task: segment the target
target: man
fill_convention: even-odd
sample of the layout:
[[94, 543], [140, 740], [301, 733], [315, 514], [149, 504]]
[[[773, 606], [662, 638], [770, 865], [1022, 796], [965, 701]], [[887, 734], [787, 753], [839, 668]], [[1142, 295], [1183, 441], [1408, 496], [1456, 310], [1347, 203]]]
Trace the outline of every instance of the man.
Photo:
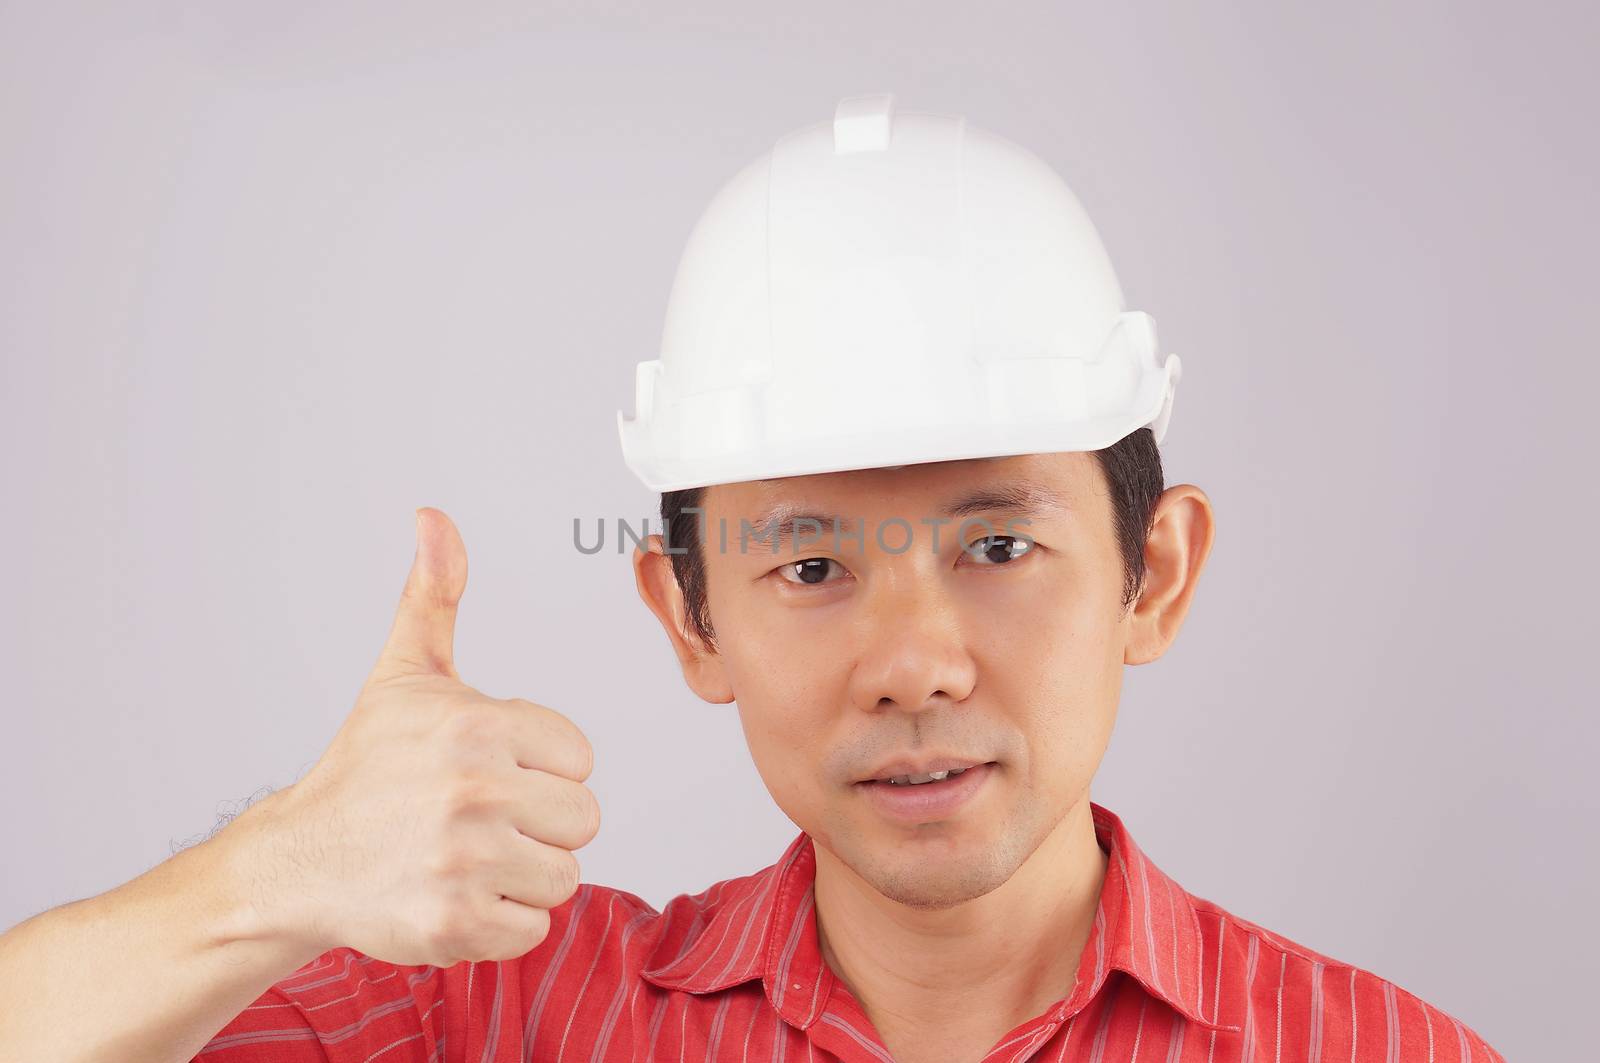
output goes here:
[[[1192, 484], [1163, 488], [1159, 454], [1179, 373], [1176, 356], [1158, 359], [1150, 319], [1126, 310], [1098, 237], [1059, 178], [1022, 149], [944, 116], [894, 113], [891, 97], [845, 99], [832, 122], [795, 132], [725, 185], [691, 236], [670, 302], [662, 358], [639, 367], [637, 417], [619, 422], [628, 463], [662, 498], [663, 530], [633, 555], [637, 586], [701, 699], [734, 703], [763, 783], [801, 832], [769, 867], [653, 908], [631, 892], [580, 882], [573, 853], [599, 830], [588, 741], [563, 715], [525, 700], [489, 698], [462, 682], [453, 665], [453, 627], [467, 572], [463, 539], [444, 513], [418, 510], [418, 551], [384, 650], [346, 723], [307, 778], [250, 809], [218, 836], [111, 893], [29, 920], [0, 939], [1, 1034], [19, 1058], [250, 1061], [775, 1060], [1500, 1060], [1474, 1030], [1394, 984], [1277, 935], [1179, 887], [1142, 852], [1117, 816], [1088, 797], [1115, 718], [1123, 666], [1156, 660], [1178, 635], [1214, 537], [1210, 500]], [[49, 992], [109, 946], [117, 975], [68, 1000]]]

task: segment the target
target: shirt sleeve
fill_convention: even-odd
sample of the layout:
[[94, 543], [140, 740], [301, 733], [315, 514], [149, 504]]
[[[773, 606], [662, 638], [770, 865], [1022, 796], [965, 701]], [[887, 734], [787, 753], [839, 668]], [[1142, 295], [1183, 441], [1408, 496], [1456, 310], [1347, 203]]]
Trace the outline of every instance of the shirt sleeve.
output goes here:
[[[345, 947], [333, 948], [273, 985], [214, 1036], [189, 1063], [368, 1063], [376, 1057], [384, 1063], [441, 1063], [446, 1058], [545, 1058], [545, 1050], [558, 1055], [569, 1039], [587, 1044], [628, 1036], [614, 1027], [641, 984], [637, 976], [657, 937], [656, 910], [632, 893], [582, 882], [573, 897], [550, 911], [550, 928], [544, 940], [521, 957], [499, 961], [462, 961], [450, 967], [396, 965]], [[636, 1019], [627, 1011], [624, 1026]]]
[[330, 950], [272, 986], [214, 1036], [190, 1063], [360, 1063], [383, 1050], [385, 1063], [436, 1063], [444, 1058], [443, 971], [431, 965], [405, 966], [380, 961], [345, 946]]

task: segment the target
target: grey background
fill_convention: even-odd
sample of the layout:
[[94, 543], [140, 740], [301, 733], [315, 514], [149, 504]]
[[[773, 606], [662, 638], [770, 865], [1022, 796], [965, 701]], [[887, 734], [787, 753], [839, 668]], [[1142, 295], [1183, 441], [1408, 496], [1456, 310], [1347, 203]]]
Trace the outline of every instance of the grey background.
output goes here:
[[631, 408], [633, 364], [655, 355], [671, 275], [690, 227], [719, 183], [791, 127], [829, 118], [839, 96], [893, 90], [902, 108], [953, 112], [1033, 148], [1066, 177], [1102, 230], [1132, 307], [1150, 311], [1186, 368], [1165, 450], [1169, 482], [1198, 482], [1218, 506], [1219, 536], [1181, 639], [1159, 663], [1129, 669], [1118, 729], [1093, 793], [1185, 887], [1293, 939], [1391, 979], [1463, 1019], [1512, 1058], [1556, 1058], [1571, 1041], [1593, 985], [1596, 871], [1592, 657], [1595, 575], [1593, 282], [1596, 223], [1594, 8], [1443, 4], [818, 4], [782, 11], [731, 3], [640, 5], [7, 4], [0, 16], [0, 259], [4, 734], [1, 925], [114, 886], [157, 864], [252, 796], [298, 779], [330, 740], [383, 641], [413, 550], [412, 509], [437, 504], [462, 528], [472, 566], [456, 639], [462, 677], [491, 694], [532, 698], [572, 716], [594, 741], [604, 828], [580, 854], [585, 876], [656, 902], [768, 864], [794, 834], [751, 766], [734, 709], [695, 700], [634, 589], [626, 556], [575, 552], [572, 518], [644, 519], [656, 502], [622, 465], [613, 412]]

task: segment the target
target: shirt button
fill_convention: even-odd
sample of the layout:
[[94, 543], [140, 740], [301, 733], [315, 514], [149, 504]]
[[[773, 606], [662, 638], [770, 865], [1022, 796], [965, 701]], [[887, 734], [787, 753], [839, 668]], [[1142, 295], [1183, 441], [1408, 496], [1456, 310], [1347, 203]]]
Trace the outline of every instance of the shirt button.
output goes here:
[[799, 991], [802, 987], [800, 983], [794, 983], [792, 988]]

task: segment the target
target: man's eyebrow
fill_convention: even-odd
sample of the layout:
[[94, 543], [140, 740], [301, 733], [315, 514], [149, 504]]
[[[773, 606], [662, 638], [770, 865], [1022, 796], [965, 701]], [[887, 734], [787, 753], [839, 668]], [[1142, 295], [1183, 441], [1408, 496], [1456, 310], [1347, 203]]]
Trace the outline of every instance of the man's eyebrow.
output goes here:
[[[940, 516], [952, 519], [994, 512], [1033, 513], [1054, 510], [1065, 514], [1070, 508], [1055, 491], [1031, 481], [1013, 480], [983, 486], [949, 501], [939, 511]], [[832, 535], [836, 526], [840, 534], [847, 534], [859, 524], [859, 519], [820, 511], [797, 503], [778, 503], [749, 525], [748, 539], [772, 549], [771, 542], [781, 549], [795, 540], [802, 524], [808, 539], [814, 542], [824, 535]]]
[[1060, 496], [1048, 487], [1026, 480], [1013, 480], [988, 485], [952, 500], [941, 511], [942, 515], [953, 518], [969, 516], [995, 511], [1018, 512], [1038, 512], [1054, 510], [1064, 513], [1071, 509]]
[[[859, 522], [857, 519], [813, 510], [795, 503], [778, 503], [750, 525], [746, 534], [750, 543], [757, 543], [774, 552], [790, 544], [796, 539], [800, 524], [805, 523], [804, 531], [810, 543], [820, 541], [823, 536], [832, 536], [836, 531], [841, 535], [849, 535]], [[737, 541], [738, 533], [730, 528], [730, 540]]]

